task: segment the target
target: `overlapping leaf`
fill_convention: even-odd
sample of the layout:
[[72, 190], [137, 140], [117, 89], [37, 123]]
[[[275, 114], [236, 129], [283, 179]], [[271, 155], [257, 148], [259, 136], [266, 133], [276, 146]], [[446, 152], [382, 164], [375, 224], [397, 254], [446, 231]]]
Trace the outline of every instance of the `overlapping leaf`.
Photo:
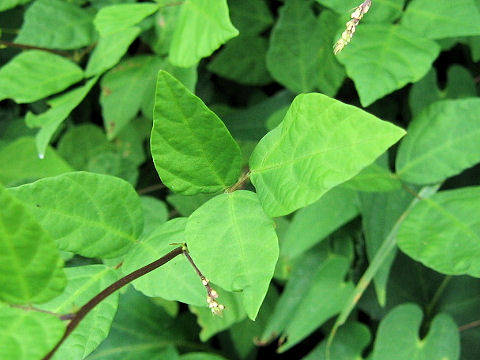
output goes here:
[[266, 293], [273, 274], [278, 256], [278, 244], [273, 222], [264, 212], [255, 194], [247, 191], [234, 191], [236, 192], [222, 194], [210, 200], [199, 208], [190, 216], [186, 228], [186, 240], [193, 259], [208, 279], [229, 291], [241, 291], [243, 306], [249, 317], [254, 320]]
[[110, 258], [118, 256], [127, 251], [140, 234], [143, 228], [143, 217], [141, 205], [139, 198], [130, 184], [118, 178], [104, 175], [81, 172], [74, 172], [51, 178], [43, 179], [31, 184], [9, 189], [9, 191], [27, 205], [31, 212], [54, 239], [61, 250], [74, 252], [89, 257], [99, 257]]
[[74, 63], [58, 55], [38, 50], [29, 50], [18, 55], [0, 69], [0, 100], [9, 98], [14, 100], [18, 103], [24, 103], [33, 102], [59, 92], [82, 79], [83, 75], [82, 69]]
[[329, 190], [359, 173], [363, 168], [371, 163], [404, 134], [403, 130], [389, 123], [385, 122], [361, 110], [320, 94], [302, 94], [295, 99], [283, 121], [278, 127], [266, 135], [257, 146], [250, 159], [251, 179], [256, 188], [263, 206], [269, 216], [278, 216], [285, 215], [299, 208], [313, 203]]
[[401, 88], [410, 82], [419, 81], [428, 71], [433, 62], [439, 53], [439, 47], [434, 41], [420, 37], [403, 26], [379, 24], [362, 24], [356, 31], [355, 38], [338, 56], [339, 61], [345, 65], [347, 74], [353, 79], [363, 107], [367, 106], [391, 92]]
[[160, 71], [158, 75], [154, 120], [151, 139], [151, 150], [156, 169], [163, 183], [175, 192], [190, 195], [201, 192], [215, 192], [226, 188], [234, 183], [238, 179], [241, 169], [241, 154], [239, 148], [220, 119], [197, 97], [191, 93], [177, 80], [166, 72]]
[[213, 3], [209, 0], [186, 0], [183, 5], [180, 13], [170, 46], [169, 59], [173, 65], [181, 67], [190, 67], [198, 63], [201, 58], [208, 56], [221, 45], [239, 34], [238, 30], [231, 24], [228, 11], [228, 6], [226, 0], [218, 0]]
[[[66, 279], [63, 269], [63, 261], [52, 239], [49, 235], [21, 203], [0, 186], [0, 235], [0, 300], [20, 304], [47, 301], [61, 292], [66, 283]], [[35, 321], [36, 317], [32, 317], [31, 321]], [[26, 315], [25, 320], [30, 321]]]
[[442, 273], [459, 275], [463, 273], [480, 278], [480, 221], [477, 215], [480, 210], [480, 187], [468, 187], [459, 189], [440, 192], [416, 205], [401, 226], [397, 237], [399, 248], [412, 258], [437, 271]]
[[419, 184], [426, 184], [440, 182], [448, 177], [458, 174], [463, 170], [480, 162], [480, 118], [476, 115], [480, 109], [480, 100], [475, 98], [455, 100], [447, 100], [433, 104], [414, 119], [408, 129], [408, 135], [401, 144], [396, 161], [397, 174], [406, 181]]
[[234, 25], [239, 31], [242, 34], [253, 34], [255, 35], [260, 33], [270, 26], [273, 22], [273, 18], [268, 6], [264, 0], [228, 0], [228, 5], [232, 21]]
[[[398, 18], [402, 13], [405, 0], [383, 0], [372, 2], [372, 6], [368, 13], [362, 20], [362, 22], [390, 22]], [[363, 2], [360, 0], [316, 0], [316, 1], [343, 16], [348, 15], [349, 17], [353, 10]]]

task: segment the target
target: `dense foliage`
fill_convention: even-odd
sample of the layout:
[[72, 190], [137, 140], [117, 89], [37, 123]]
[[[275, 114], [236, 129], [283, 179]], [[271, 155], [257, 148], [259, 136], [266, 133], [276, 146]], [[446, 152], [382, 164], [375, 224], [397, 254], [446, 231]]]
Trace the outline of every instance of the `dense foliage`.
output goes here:
[[162, 359], [200, 360], [281, 358], [285, 359], [472, 360], [480, 358], [480, 101], [477, 95], [480, 53], [480, 0], [373, 0], [362, 5], [360, 0], [0, 0], [0, 358], [8, 360], [57, 359]]

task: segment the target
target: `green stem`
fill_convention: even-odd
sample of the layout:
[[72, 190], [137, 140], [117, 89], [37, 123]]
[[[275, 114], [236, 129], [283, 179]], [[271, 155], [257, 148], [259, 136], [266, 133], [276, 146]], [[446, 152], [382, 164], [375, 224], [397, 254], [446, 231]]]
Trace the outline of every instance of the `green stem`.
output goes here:
[[381, 266], [396, 246], [396, 237], [399, 227], [413, 208], [419, 201], [432, 195], [440, 189], [440, 185], [435, 185], [422, 188], [418, 195], [418, 197], [414, 198], [408, 207], [397, 220], [387, 237], [379, 249], [365, 272], [362, 276], [349, 299], [347, 301], [336, 321], [331, 331], [327, 340], [326, 353], [326, 359], [330, 360], [330, 353], [333, 340], [339, 327], [343, 325], [360, 299], [366, 289]]
[[66, 57], [71, 59], [71, 57], [70, 53], [63, 51], [50, 49], [48, 48], [41, 47], [29, 45], [16, 43], [7, 41], [0, 40], [0, 46], [10, 47], [15, 48], [17, 48], [25, 50], [39, 50], [47, 52]]
[[442, 296], [445, 289], [449, 283], [452, 278], [452, 276], [448, 274], [443, 280], [441, 284], [440, 284], [431, 300], [426, 309], [426, 316], [429, 318], [431, 315], [441, 296]]

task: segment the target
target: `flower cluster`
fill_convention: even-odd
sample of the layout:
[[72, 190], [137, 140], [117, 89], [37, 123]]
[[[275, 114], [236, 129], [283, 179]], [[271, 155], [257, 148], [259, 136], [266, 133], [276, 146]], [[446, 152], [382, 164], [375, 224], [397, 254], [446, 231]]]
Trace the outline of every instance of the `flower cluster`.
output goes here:
[[351, 15], [351, 20], [346, 23], [346, 30], [342, 34], [339, 40], [335, 43], [334, 48], [334, 53], [335, 55], [339, 53], [351, 40], [353, 36], [360, 21], [363, 17], [369, 10], [371, 5], [371, 0], [365, 0], [362, 4], [355, 8], [354, 12]]
[[207, 291], [207, 300], [208, 306], [210, 309], [213, 315], [217, 315], [221, 316], [222, 312], [225, 308], [225, 306], [221, 304], [220, 304], [215, 300], [218, 298], [218, 294], [215, 290], [211, 288], [209, 284], [209, 280], [204, 277], [202, 279], [202, 284], [206, 287]]

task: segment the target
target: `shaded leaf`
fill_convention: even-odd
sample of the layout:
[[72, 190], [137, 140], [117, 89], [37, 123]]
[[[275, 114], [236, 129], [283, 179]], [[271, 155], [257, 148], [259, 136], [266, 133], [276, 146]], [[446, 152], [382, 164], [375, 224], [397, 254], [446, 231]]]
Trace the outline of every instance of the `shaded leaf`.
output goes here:
[[194, 211], [207, 201], [216, 195], [208, 194], [202, 194], [200, 193], [195, 195], [187, 196], [176, 194], [171, 194], [167, 196], [167, 200], [175, 209], [175, 210], [179, 212], [181, 216], [185, 216], [187, 217], [191, 215]]
[[164, 202], [154, 197], [148, 196], [141, 196], [140, 198], [142, 205], [144, 217], [144, 226], [142, 236], [146, 236], [153, 232], [155, 229], [167, 221], [168, 217], [168, 208]]
[[[382, 0], [380, 1], [372, 2], [372, 6], [368, 13], [362, 20], [362, 22], [390, 22], [396, 19], [402, 15], [405, 0]], [[316, 0], [316, 1], [341, 15], [350, 15], [354, 10], [358, 6], [363, 2], [360, 0]]]
[[251, 34], [255, 35], [260, 33], [267, 29], [271, 25], [273, 24], [273, 18], [268, 6], [264, 0], [228, 0], [228, 5], [232, 22], [241, 34]]

